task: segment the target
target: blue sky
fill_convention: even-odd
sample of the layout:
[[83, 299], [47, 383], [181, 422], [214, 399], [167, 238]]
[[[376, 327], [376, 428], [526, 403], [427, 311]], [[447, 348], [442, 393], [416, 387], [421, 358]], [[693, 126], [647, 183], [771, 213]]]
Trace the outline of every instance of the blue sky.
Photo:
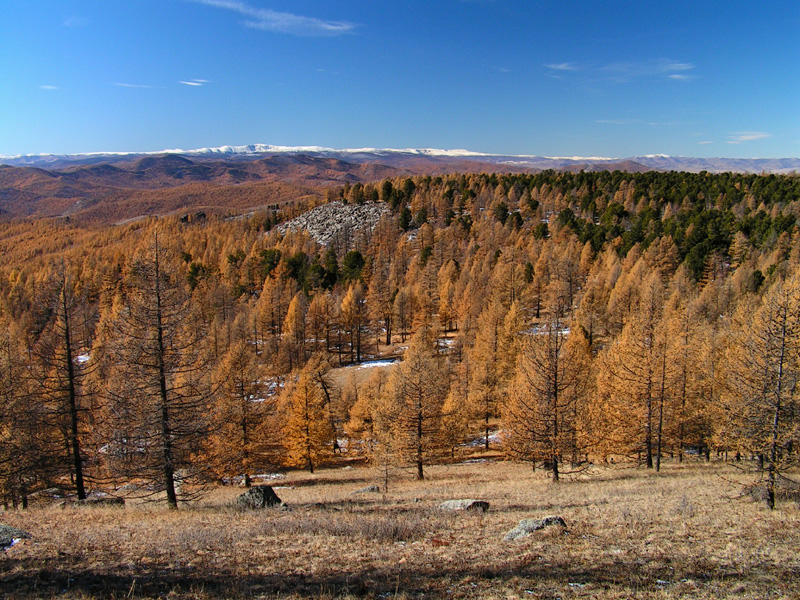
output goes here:
[[619, 157], [659, 153], [688, 156], [800, 157], [800, 2], [708, 0], [654, 2], [514, 0], [4, 0], [0, 24], [0, 154], [162, 150], [257, 143], [335, 147], [460, 148], [491, 153]]

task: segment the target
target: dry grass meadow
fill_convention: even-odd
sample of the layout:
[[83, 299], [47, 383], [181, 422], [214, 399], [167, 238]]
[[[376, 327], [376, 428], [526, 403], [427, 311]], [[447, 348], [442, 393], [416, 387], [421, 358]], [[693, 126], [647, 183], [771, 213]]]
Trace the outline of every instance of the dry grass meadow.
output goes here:
[[[124, 508], [40, 506], [0, 515], [0, 522], [26, 530], [34, 536], [0, 555], [0, 596], [4, 598], [413, 598], [644, 598], [800, 598], [800, 506], [784, 501], [775, 512], [738, 496], [746, 477], [726, 465], [668, 464], [661, 475], [624, 467], [599, 471], [589, 478], [553, 484], [529, 466], [491, 460], [428, 468], [426, 481], [416, 483], [407, 473], [398, 473], [387, 495], [352, 492], [377, 481], [376, 472], [366, 467], [331, 468], [312, 475], [294, 471], [274, 486], [291, 510], [238, 511], [231, 506], [240, 488], [218, 488], [196, 503], [171, 512], [161, 505], [131, 503]], [[503, 541], [503, 535], [523, 518], [561, 515], [569, 529], [550, 528], [512, 542]], [[447, 513], [436, 509], [443, 500], [469, 497], [491, 502], [487, 513]]]

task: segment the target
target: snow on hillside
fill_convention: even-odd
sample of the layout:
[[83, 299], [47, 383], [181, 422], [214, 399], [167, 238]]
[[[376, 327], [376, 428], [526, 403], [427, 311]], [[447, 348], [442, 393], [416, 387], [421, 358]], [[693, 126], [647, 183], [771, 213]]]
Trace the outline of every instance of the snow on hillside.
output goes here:
[[485, 153], [462, 149], [414, 148], [375, 148], [371, 147], [338, 149], [314, 145], [300, 146], [289, 146], [265, 144], [251, 144], [201, 148], [191, 150], [173, 149], [145, 152], [96, 152], [77, 154], [0, 155], [0, 163], [15, 166], [41, 166], [118, 160], [130, 157], [153, 155], [176, 154], [198, 159], [245, 160], [279, 154], [305, 154], [363, 162], [386, 160], [402, 162], [406, 158], [435, 160], [445, 162], [449, 159], [464, 161], [474, 160], [485, 163], [535, 169], [592, 168], [616, 168], [625, 163], [634, 163], [653, 170], [698, 172], [791, 173], [800, 171], [800, 158], [703, 158], [672, 156], [658, 153], [622, 158], [591, 156], [548, 156], [500, 154]]

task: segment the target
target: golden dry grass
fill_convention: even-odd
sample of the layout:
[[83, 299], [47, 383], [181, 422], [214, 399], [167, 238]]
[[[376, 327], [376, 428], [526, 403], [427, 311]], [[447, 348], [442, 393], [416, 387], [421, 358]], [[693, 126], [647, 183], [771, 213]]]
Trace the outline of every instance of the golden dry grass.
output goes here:
[[[73, 598], [212, 598], [345, 597], [400, 598], [800, 598], [800, 507], [784, 502], [774, 513], [747, 500], [732, 500], [746, 479], [726, 465], [668, 465], [660, 476], [630, 467], [601, 471], [587, 479], [552, 484], [540, 473], [532, 473], [529, 466], [499, 462], [481, 462], [428, 468], [428, 480], [419, 483], [400, 472], [387, 495], [352, 493], [377, 480], [368, 468], [334, 468], [312, 474], [293, 472], [275, 490], [292, 510], [238, 511], [230, 506], [241, 489], [219, 488], [195, 505], [171, 512], [153, 504], [130, 505], [123, 509], [90, 507], [40, 508], [0, 516], [1, 522], [29, 531], [34, 537], [9, 550], [0, 560], [0, 596], [10, 598], [58, 597]], [[510, 543], [501, 539], [521, 518], [561, 515], [568, 523], [568, 535], [554, 527]], [[468, 497], [488, 500], [492, 506], [486, 514], [444, 513], [436, 508], [442, 500]]]

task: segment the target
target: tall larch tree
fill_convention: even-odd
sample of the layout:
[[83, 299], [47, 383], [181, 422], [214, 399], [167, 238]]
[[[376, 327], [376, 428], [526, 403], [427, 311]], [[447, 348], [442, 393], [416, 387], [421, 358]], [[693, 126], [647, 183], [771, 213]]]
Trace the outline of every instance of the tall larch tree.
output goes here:
[[84, 386], [85, 372], [88, 367], [92, 325], [87, 299], [76, 290], [76, 281], [63, 263], [56, 267], [43, 286], [44, 293], [38, 305], [44, 310], [45, 319], [37, 333], [33, 348], [34, 365], [32, 371], [36, 384], [37, 394], [48, 408], [50, 428], [60, 432], [64, 440], [64, 447], [69, 448], [68, 470], [74, 483], [78, 500], [86, 499], [86, 488], [84, 475], [85, 449], [83, 441], [88, 432], [86, 423], [92, 415], [87, 414], [86, 398], [89, 390]]
[[253, 470], [266, 464], [277, 464], [276, 455], [280, 442], [274, 434], [270, 435], [269, 419], [274, 417], [274, 398], [267, 398], [266, 389], [255, 355], [247, 342], [240, 340], [233, 345], [222, 359], [214, 374], [216, 391], [211, 410], [211, 430], [207, 443], [209, 456], [217, 474], [223, 477], [242, 477], [245, 486], [250, 487]]
[[616, 452], [644, 455], [646, 467], [653, 468], [656, 464], [657, 454], [662, 438], [664, 409], [667, 398], [667, 368], [671, 366], [671, 359], [667, 355], [667, 341], [665, 333], [661, 327], [665, 299], [663, 285], [658, 274], [654, 273], [644, 282], [641, 301], [629, 314], [629, 319], [619, 336], [602, 354], [598, 381], [599, 391], [605, 403], [610, 428], [607, 441]]
[[284, 410], [286, 417], [283, 432], [288, 461], [291, 465], [307, 469], [312, 473], [318, 465], [332, 454], [335, 437], [335, 431], [331, 423], [330, 406], [320, 373], [323, 368], [317, 360], [312, 359], [300, 372], [297, 381], [287, 385], [284, 396]]
[[404, 460], [415, 468], [417, 479], [424, 480], [424, 466], [430, 462], [440, 447], [438, 435], [441, 428], [442, 406], [447, 393], [449, 377], [443, 358], [437, 356], [435, 336], [430, 328], [422, 328], [414, 336], [400, 363], [393, 367], [389, 382], [389, 393], [394, 407], [392, 412], [396, 415], [394, 423], [394, 434]]
[[201, 344], [204, 332], [193, 314], [174, 254], [158, 234], [154, 231], [127, 264], [124, 299], [117, 308], [113, 325], [115, 335], [105, 356], [111, 361], [108, 386], [109, 415], [112, 421], [113, 438], [107, 452], [111, 465], [127, 477], [155, 483], [165, 492], [167, 504], [175, 510], [178, 506], [177, 486], [201, 468], [192, 461], [208, 428], [207, 411], [210, 391], [207, 387], [210, 363]]
[[740, 312], [737, 316], [735, 343], [729, 346], [727, 365], [728, 384], [726, 391], [727, 406], [734, 412], [735, 433], [740, 445], [749, 452], [757, 455], [766, 475], [765, 485], [767, 506], [774, 510], [777, 489], [787, 470], [798, 463], [798, 446], [800, 442], [800, 336], [800, 278], [796, 275], [789, 280], [775, 282], [766, 293], [755, 314]]
[[471, 376], [470, 393], [470, 402], [477, 417], [482, 424], [485, 450], [490, 450], [490, 422], [499, 415], [499, 407], [506, 375], [502, 369], [502, 353], [504, 326], [507, 312], [497, 296], [493, 296], [490, 302], [478, 318], [476, 337], [474, 345], [470, 351]]
[[588, 392], [591, 380], [591, 361], [588, 343], [580, 329], [570, 330], [566, 316], [569, 294], [567, 289], [564, 295], [549, 303], [547, 319], [524, 338], [520, 352], [515, 376], [509, 388], [508, 397], [504, 410], [503, 421], [507, 434], [507, 443], [512, 455], [532, 462], [543, 461], [551, 473], [553, 482], [558, 482], [565, 469], [566, 460], [575, 465], [580, 462], [590, 446], [591, 439], [589, 423], [591, 415], [588, 404]]

